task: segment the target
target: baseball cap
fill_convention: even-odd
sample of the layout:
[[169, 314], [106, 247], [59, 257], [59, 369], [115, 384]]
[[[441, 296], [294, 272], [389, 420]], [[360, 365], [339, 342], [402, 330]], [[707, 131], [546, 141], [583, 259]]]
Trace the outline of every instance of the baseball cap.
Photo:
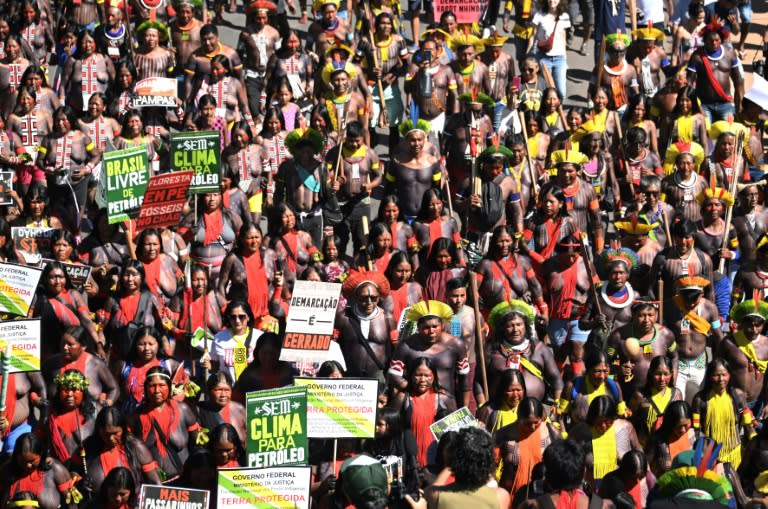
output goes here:
[[344, 461], [341, 467], [340, 475], [344, 492], [353, 504], [362, 504], [378, 500], [387, 496], [388, 480], [385, 470], [378, 460], [368, 455], [358, 455]]

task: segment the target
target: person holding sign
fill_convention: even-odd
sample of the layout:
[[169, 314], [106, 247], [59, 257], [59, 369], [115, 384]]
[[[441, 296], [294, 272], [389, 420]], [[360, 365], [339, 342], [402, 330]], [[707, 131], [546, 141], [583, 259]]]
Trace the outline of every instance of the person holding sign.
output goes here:
[[390, 291], [389, 282], [382, 272], [354, 272], [350, 274], [341, 286], [343, 294], [350, 304], [336, 315], [335, 329], [339, 331], [339, 342], [349, 370], [347, 375], [353, 377], [371, 377], [384, 381], [385, 376], [384, 371], [392, 352], [391, 332], [395, 330], [395, 325], [390, 314], [382, 308], [382, 300], [388, 296]]
[[204, 369], [210, 369], [216, 372], [223, 371], [227, 372], [232, 380], [236, 381], [249, 364], [254, 360], [254, 351], [257, 341], [262, 334], [260, 330], [253, 328], [254, 322], [254, 317], [251, 309], [247, 302], [233, 299], [227, 306], [224, 313], [224, 321], [228, 328], [218, 333], [215, 337], [208, 355], [201, 356], [200, 363]]
[[143, 404], [137, 411], [128, 417], [128, 428], [130, 432], [141, 438], [150, 449], [161, 470], [160, 475], [163, 480], [170, 480], [178, 476], [189, 453], [189, 445], [196, 443], [200, 426], [191, 408], [185, 402], [177, 402], [171, 398], [171, 376], [164, 368], [157, 366], [149, 370], [145, 382], [145, 399]]

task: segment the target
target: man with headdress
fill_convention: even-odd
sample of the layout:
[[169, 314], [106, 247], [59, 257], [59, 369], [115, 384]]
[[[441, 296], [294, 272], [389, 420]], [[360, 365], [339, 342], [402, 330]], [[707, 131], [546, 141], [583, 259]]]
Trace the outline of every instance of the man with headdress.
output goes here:
[[491, 119], [485, 112], [485, 108], [492, 109], [495, 103], [490, 97], [475, 89], [458, 97], [463, 107], [462, 111], [455, 113], [449, 117], [446, 123], [441, 142], [441, 153], [446, 157], [446, 163], [451, 185], [453, 190], [470, 173], [472, 162], [485, 148], [485, 141], [493, 131], [493, 124]]
[[[453, 314], [449, 306], [441, 301], [429, 300], [419, 302], [411, 306], [406, 314], [407, 321], [416, 323], [417, 332], [399, 341], [392, 356], [388, 372], [388, 380], [401, 392], [407, 391], [409, 382], [405, 377], [411, 363], [422, 357], [426, 357], [431, 360], [437, 373], [439, 382], [448, 394], [455, 395], [459, 405], [468, 406], [470, 402], [470, 391], [469, 376], [470, 368], [466, 346], [462, 340], [451, 335], [445, 331], [445, 325], [451, 321]], [[458, 388], [454, 381], [458, 379]]]
[[108, 57], [115, 62], [119, 59], [129, 54], [129, 46], [131, 42], [123, 20], [123, 0], [109, 0], [105, 6], [107, 22], [96, 27], [94, 35], [98, 52]]
[[268, 0], [256, 0], [247, 5], [246, 12], [248, 22], [244, 30], [240, 32], [238, 48], [244, 50], [245, 55], [244, 68], [244, 77], [250, 110], [255, 116], [263, 111], [262, 100], [262, 94], [266, 97], [267, 84], [265, 80], [266, 76], [267, 65], [270, 59], [275, 52], [278, 43], [281, 39], [279, 32], [269, 24], [269, 15], [276, 12], [277, 6]]
[[433, 132], [438, 133], [443, 131], [446, 120], [446, 111], [452, 113], [458, 109], [456, 89], [457, 85], [453, 72], [449, 66], [441, 63], [437, 57], [437, 46], [435, 40], [430, 37], [421, 42], [421, 50], [415, 54], [406, 74], [404, 88], [409, 100], [413, 100], [420, 110], [420, 117], [429, 122]]
[[582, 239], [575, 235], [571, 235], [560, 240], [555, 249], [556, 255], [543, 263], [541, 272], [544, 276], [544, 287], [549, 297], [549, 307], [550, 311], [548, 333], [559, 366], [563, 367], [566, 357], [569, 357], [573, 374], [577, 376], [583, 373], [584, 369], [583, 355], [584, 345], [588, 338], [589, 331], [582, 330], [579, 326], [591, 286], [600, 282], [596, 275], [590, 281], [586, 264], [592, 263], [582, 257]]
[[636, 69], [626, 59], [627, 48], [630, 44], [632, 38], [627, 34], [618, 32], [606, 35], [606, 51], [608, 55], [607, 62], [598, 64], [603, 66], [603, 71], [600, 75], [601, 81], [598, 85], [606, 87], [611, 93], [615, 109], [621, 112], [625, 110], [631, 96], [639, 93]]
[[327, 172], [339, 185], [336, 195], [345, 220], [335, 227], [335, 234], [339, 236], [337, 247], [340, 253], [344, 253], [350, 236], [352, 236], [355, 252], [368, 243], [363, 226], [363, 218], [371, 218], [371, 193], [382, 183], [382, 173], [380, 161], [374, 150], [365, 144], [364, 137], [368, 130], [362, 123], [354, 121], [347, 124], [342, 143], [329, 151], [325, 161]]
[[618, 221], [614, 223], [614, 225], [622, 245], [632, 250], [636, 253], [638, 258], [637, 263], [631, 272], [631, 281], [642, 284], [636, 286], [641, 295], [645, 295], [650, 283], [647, 278], [655, 257], [663, 248], [657, 241], [650, 238], [649, 234], [654, 231], [654, 225], [646, 222], [636, 214], [630, 214], [628, 220]]
[[542, 341], [538, 341], [533, 334], [535, 315], [533, 307], [521, 300], [502, 301], [492, 309], [488, 317], [493, 342], [487, 345], [486, 361], [488, 365], [489, 393], [494, 394], [500, 377], [503, 372], [511, 369], [521, 372], [525, 380], [526, 396], [536, 398], [541, 402], [549, 393], [556, 401], [560, 398], [564, 384], [551, 349]]
[[738, 325], [738, 329], [727, 336], [725, 340], [721, 342], [718, 356], [728, 361], [732, 378], [731, 382], [732, 386], [744, 391], [748, 404], [758, 418], [766, 414], [766, 397], [764, 380], [768, 366], [768, 338], [763, 333], [765, 322], [768, 317], [768, 303], [764, 302], [760, 291], [754, 291], [751, 299], [745, 300], [732, 308], [730, 314], [731, 321]]
[[[312, 237], [315, 246], [320, 246], [322, 242], [323, 229], [322, 206], [328, 195], [334, 192], [334, 188], [328, 186], [328, 173], [324, 171], [323, 164], [314, 156], [322, 151], [323, 144], [322, 135], [314, 129], [297, 129], [288, 134], [285, 141], [286, 148], [293, 154], [293, 159], [286, 159], [280, 166], [278, 170], [274, 192], [274, 203], [287, 202], [292, 206], [296, 214], [297, 227], [309, 233]], [[336, 189], [341, 184], [337, 180]]]
[[504, 44], [509, 38], [495, 33], [489, 37], [481, 41], [486, 49], [480, 54], [479, 59], [487, 68], [487, 83], [485, 87], [490, 97], [494, 99], [497, 103], [505, 99], [510, 85], [515, 74], [515, 62], [512, 56], [503, 51]]
[[332, 73], [337, 70], [342, 69], [346, 70], [350, 78], [350, 90], [358, 93], [368, 101], [370, 93], [364, 72], [356, 59], [354, 50], [349, 45], [337, 40], [327, 46], [324, 54], [321, 58], [320, 67], [320, 73], [321, 80], [317, 83], [314, 92], [319, 99], [323, 94], [332, 91], [332, 86], [330, 82]]
[[385, 378], [385, 371], [393, 349], [391, 333], [396, 331], [393, 319], [382, 307], [382, 301], [389, 296], [390, 285], [383, 273], [370, 271], [364, 272], [353, 271], [343, 283], [342, 290], [348, 301], [347, 307], [336, 315], [335, 328], [339, 334], [339, 342], [348, 368], [347, 376], [377, 378], [383, 382]]
[[[704, 46], [695, 51], [691, 57], [687, 67], [689, 84], [695, 87], [703, 111], [711, 123], [720, 120], [724, 120], [741, 110], [741, 102], [745, 94], [742, 64], [734, 49], [723, 44], [729, 37], [730, 33], [714, 19], [703, 29], [701, 34], [704, 39]], [[731, 81], [735, 92], [732, 96], [731, 92]]]
[[669, 69], [671, 64], [665, 53], [663, 46], [658, 45], [664, 41], [664, 32], [650, 25], [646, 27], [637, 29], [634, 33], [635, 41], [628, 49], [627, 60], [633, 63], [637, 73], [641, 93], [650, 100], [657, 92], [663, 81], [663, 73]]
[[[655, 357], [668, 354], [672, 359], [672, 379], [675, 379], [677, 367], [677, 348], [675, 336], [671, 330], [662, 324], [658, 323], [658, 304], [647, 300], [637, 300], [630, 306], [631, 318], [629, 322], [617, 328], [610, 334], [607, 351], [610, 357], [618, 357], [629, 361], [633, 366], [631, 379], [628, 384], [639, 392], [645, 388], [651, 360]], [[631, 400], [632, 394], [625, 392], [627, 400]]]
[[703, 162], [699, 171], [702, 175], [712, 178], [714, 174], [716, 185], [730, 190], [733, 179], [737, 177], [740, 183], [752, 181], [747, 163], [743, 155], [738, 155], [739, 148], [744, 149], [745, 143], [737, 147], [740, 133], [748, 137], [748, 130], [743, 124], [732, 121], [732, 116], [727, 120], [715, 121], [710, 127], [708, 133], [709, 138], [715, 144], [712, 152]]
[[192, 91], [192, 85], [196, 77], [201, 78], [211, 73], [211, 60], [218, 55], [224, 55], [229, 59], [231, 71], [240, 79], [242, 78], [243, 65], [236, 51], [232, 48], [222, 43], [219, 39], [219, 35], [217, 26], [209, 23], [202, 26], [200, 30], [201, 45], [190, 54], [184, 72], [185, 77], [184, 84], [184, 100], [188, 99]]
[[710, 280], [694, 275], [684, 275], [676, 280], [677, 293], [671, 299], [665, 300], [665, 323], [675, 335], [679, 360], [678, 371], [675, 385], [689, 401], [699, 389], [704, 379], [706, 368], [706, 348], [709, 342], [713, 340], [713, 349], [717, 348], [722, 339], [722, 324], [717, 307], [714, 303], [704, 297], [704, 289], [710, 285]]
[[[408, 53], [405, 41], [401, 35], [394, 32], [393, 27], [393, 16], [389, 13], [383, 12], [375, 17], [373, 41], [369, 41], [367, 37], [361, 39], [358, 49], [366, 55], [367, 65], [365, 70], [372, 89], [373, 110], [371, 113], [369, 126], [372, 130], [380, 123], [382, 112], [386, 115], [386, 119], [389, 127], [389, 152], [393, 153], [397, 145], [397, 129], [402, 119], [404, 109], [401, 92], [398, 83], [400, 77], [404, 75], [406, 70]], [[381, 80], [384, 97], [380, 98], [376, 80]], [[378, 66], [373, 65], [378, 62]]]
[[[472, 182], [469, 175], [462, 180], [462, 193], [467, 199], [464, 206], [469, 207], [468, 220], [465, 230], [479, 236], [492, 231], [496, 226], [509, 223], [515, 232], [522, 232], [524, 211], [520, 194], [521, 190], [515, 178], [505, 172], [513, 153], [507, 147], [498, 144], [498, 139], [494, 137], [493, 145], [484, 150], [478, 157], [478, 163], [480, 170], [476, 177], [479, 181]], [[487, 207], [489, 201], [493, 202], [496, 206]], [[494, 211], [501, 212], [501, 214], [489, 215]]]
[[[357, 121], [364, 125], [368, 125], [368, 113], [367, 102], [362, 94], [352, 89], [352, 82], [358, 78], [357, 72], [345, 64], [337, 67], [337, 62], [332, 62], [323, 69], [322, 76], [324, 82], [331, 86], [331, 90], [325, 94], [323, 99], [325, 103], [331, 123], [330, 127], [334, 132], [343, 133], [348, 123]], [[370, 144], [370, 134], [365, 128], [364, 139], [366, 144]]]
[[174, 22], [170, 24], [171, 41], [175, 50], [175, 55], [178, 73], [182, 74], [184, 69], [186, 69], [190, 56], [201, 46], [201, 40], [200, 31], [203, 25], [202, 21], [196, 17], [196, 11], [202, 7], [202, 0], [177, 0], [173, 3], [176, 14]]
[[629, 279], [631, 272], [638, 262], [637, 254], [615, 242], [610, 248], [603, 251], [598, 258], [597, 268], [600, 276], [606, 280], [600, 285], [596, 303], [595, 298], [590, 294], [587, 300], [583, 316], [579, 324], [580, 329], [591, 330], [599, 336], [606, 338], [614, 330], [628, 323], [632, 317], [631, 307], [638, 296]]
[[566, 209], [576, 222], [581, 232], [591, 232], [596, 253], [602, 252], [604, 245], [604, 236], [599, 203], [595, 189], [580, 177], [582, 165], [588, 161], [587, 157], [582, 153], [574, 150], [564, 149], [551, 152], [551, 160], [557, 169], [555, 180], [558, 186], [562, 189], [566, 199]]
[[[664, 197], [664, 201], [681, 213], [683, 219], [695, 222], [701, 219], [700, 208], [695, 198], [707, 187], [707, 181], [696, 172], [704, 158], [704, 150], [697, 142], [685, 142], [679, 141], [669, 146], [666, 153], [664, 169], [668, 176], [663, 179], [661, 185], [661, 192]], [[670, 169], [673, 173], [669, 174]]]
[[311, 23], [307, 32], [306, 47], [314, 52], [318, 55], [324, 55], [328, 47], [336, 43], [347, 43], [348, 39], [351, 35], [350, 28], [345, 20], [341, 19], [338, 15], [340, 0], [320, 0], [315, 3], [315, 7], [320, 17]]
[[481, 40], [475, 36], [471, 34], [460, 32], [450, 40], [450, 45], [457, 57], [455, 61], [451, 63], [451, 67], [454, 72], [457, 85], [457, 94], [461, 95], [469, 92], [473, 90], [487, 94], [489, 90], [488, 68], [486, 64], [476, 58], [478, 53], [483, 48]]
[[398, 151], [392, 158], [384, 176], [386, 182], [387, 192], [393, 192], [398, 198], [401, 211], [410, 222], [418, 213], [423, 195], [430, 188], [440, 188], [443, 175], [442, 165], [436, 156], [425, 151], [424, 147], [427, 139], [427, 134], [431, 128], [429, 122], [418, 117], [418, 109], [412, 108], [411, 118], [402, 123], [399, 128], [400, 133], [404, 138], [403, 149]]

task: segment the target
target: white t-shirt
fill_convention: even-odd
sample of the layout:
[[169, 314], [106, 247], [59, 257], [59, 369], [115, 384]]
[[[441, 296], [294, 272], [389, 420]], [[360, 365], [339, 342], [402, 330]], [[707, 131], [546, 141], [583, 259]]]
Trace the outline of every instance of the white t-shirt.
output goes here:
[[[211, 362], [215, 361], [219, 363], [219, 371], [227, 371], [230, 375], [232, 380], [236, 381], [234, 362], [234, 351], [237, 346], [237, 341], [233, 338], [230, 330], [225, 330], [216, 334], [211, 346], [210, 351]], [[259, 338], [263, 333], [263, 331], [251, 328], [251, 334], [250, 341], [248, 345], [247, 359], [248, 365], [254, 360], [253, 353]]]
[[[546, 53], [546, 56], [562, 56], [566, 54], [566, 30], [571, 27], [571, 22], [567, 13], [561, 14], [556, 27], [554, 16], [546, 13], [537, 12], [534, 16], [532, 22], [536, 29], [536, 34], [535, 41], [542, 40], [546, 40], [556, 28], [557, 31], [554, 36], [552, 50]], [[542, 55], [535, 42], [536, 54]]]
[[649, 20], [653, 23], [661, 23], [665, 21], [664, 12], [664, 2], [661, 0], [638, 0], [637, 7], [645, 14], [644, 22], [646, 25]]

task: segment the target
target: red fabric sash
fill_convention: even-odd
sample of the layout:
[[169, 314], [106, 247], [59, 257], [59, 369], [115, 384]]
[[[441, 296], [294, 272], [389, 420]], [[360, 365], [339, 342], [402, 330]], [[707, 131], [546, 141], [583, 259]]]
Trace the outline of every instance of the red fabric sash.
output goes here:
[[58, 372], [61, 374], [68, 370], [76, 370], [86, 376], [86, 370], [87, 362], [88, 358], [91, 354], [87, 352], [83, 351], [78, 358], [71, 362], [67, 363], [63, 363]]
[[562, 224], [562, 218], [559, 217], [555, 220], [548, 219], [544, 224], [547, 234], [547, 243], [541, 250], [541, 254], [544, 259], [550, 258], [559, 239], [559, 234]]
[[36, 469], [25, 476], [18, 479], [10, 486], [9, 490], [8, 499], [10, 499], [18, 492], [28, 491], [36, 495], [36, 497], [40, 498], [45, 488], [45, 472], [38, 469]]
[[550, 291], [551, 298], [552, 318], [566, 320], [570, 320], [572, 312], [573, 304], [572, 298], [574, 297], [576, 289], [578, 277], [578, 259], [569, 267], [561, 271], [562, 282], [562, 287], [559, 293]]
[[130, 468], [128, 458], [123, 445], [116, 445], [110, 449], [102, 451], [99, 456], [99, 460], [103, 473], [105, 477], [112, 470], [117, 467], [121, 467]]
[[163, 441], [156, 433], [153, 423], [157, 422], [158, 428], [163, 431], [166, 440], [170, 441], [171, 434], [178, 428], [180, 421], [181, 413], [176, 404], [172, 399], [168, 399], [163, 406], [150, 409], [144, 409], [139, 415], [141, 426], [142, 438], [146, 443], [151, 434], [155, 434], [156, 438], [155, 443], [159, 457], [166, 457], [168, 444]]
[[[294, 231], [283, 233], [284, 247], [286, 250], [287, 260], [287, 269], [291, 272], [295, 272], [297, 267], [298, 243], [298, 234], [294, 229]], [[296, 250], [292, 251], [292, 246]]]
[[159, 256], [150, 262], [144, 262], [145, 276], [145, 281], [149, 289], [154, 295], [159, 296], [160, 292], [159, 287], [159, 281], [162, 262]]
[[205, 246], [211, 245], [217, 241], [223, 229], [223, 215], [221, 209], [218, 209], [210, 213], [204, 211], [203, 218], [205, 233], [203, 244]]
[[80, 325], [80, 320], [75, 307], [74, 302], [70, 295], [65, 291], [55, 297], [48, 299], [58, 320], [65, 326], [75, 326]]
[[705, 49], [703, 47], [698, 50], [702, 63], [702, 65], [709, 81], [713, 91], [725, 102], [733, 102], [733, 96], [727, 94], [715, 76], [710, 62]]
[[141, 295], [139, 291], [138, 293], [120, 298], [119, 303], [120, 309], [125, 318], [127, 323], [134, 319], [138, 311], [138, 307]]
[[411, 397], [412, 406], [411, 429], [414, 434], [417, 446], [417, 462], [420, 467], [424, 467], [428, 465], [427, 455], [428, 449], [434, 439], [430, 430], [430, 426], [433, 422], [436, 414], [437, 400], [437, 393], [431, 389], [427, 393], [420, 397], [416, 396]]
[[431, 252], [431, 246], [435, 241], [443, 236], [442, 226], [442, 222], [441, 218], [437, 218], [437, 219], [429, 223], [428, 222], [429, 232], [430, 245], [429, 247]]
[[391, 259], [393, 252], [389, 251], [374, 261], [373, 265], [374, 270], [378, 272], [384, 273]]
[[246, 270], [246, 279], [248, 294], [248, 301], [253, 313], [255, 317], [259, 318], [268, 314], [269, 288], [261, 253], [258, 251], [250, 255], [244, 255], [242, 259]]
[[636, 481], [634, 485], [630, 486], [625, 481], [625, 489], [629, 495], [631, 495], [635, 502], [635, 507], [639, 508], [644, 506], [642, 502], [641, 481]]
[[49, 431], [54, 454], [58, 460], [64, 463], [71, 459], [75, 451], [70, 453], [63, 439], [63, 436], [77, 436], [81, 425], [85, 425], [85, 419], [77, 409], [61, 414], [56, 414], [52, 413], [49, 418]]

